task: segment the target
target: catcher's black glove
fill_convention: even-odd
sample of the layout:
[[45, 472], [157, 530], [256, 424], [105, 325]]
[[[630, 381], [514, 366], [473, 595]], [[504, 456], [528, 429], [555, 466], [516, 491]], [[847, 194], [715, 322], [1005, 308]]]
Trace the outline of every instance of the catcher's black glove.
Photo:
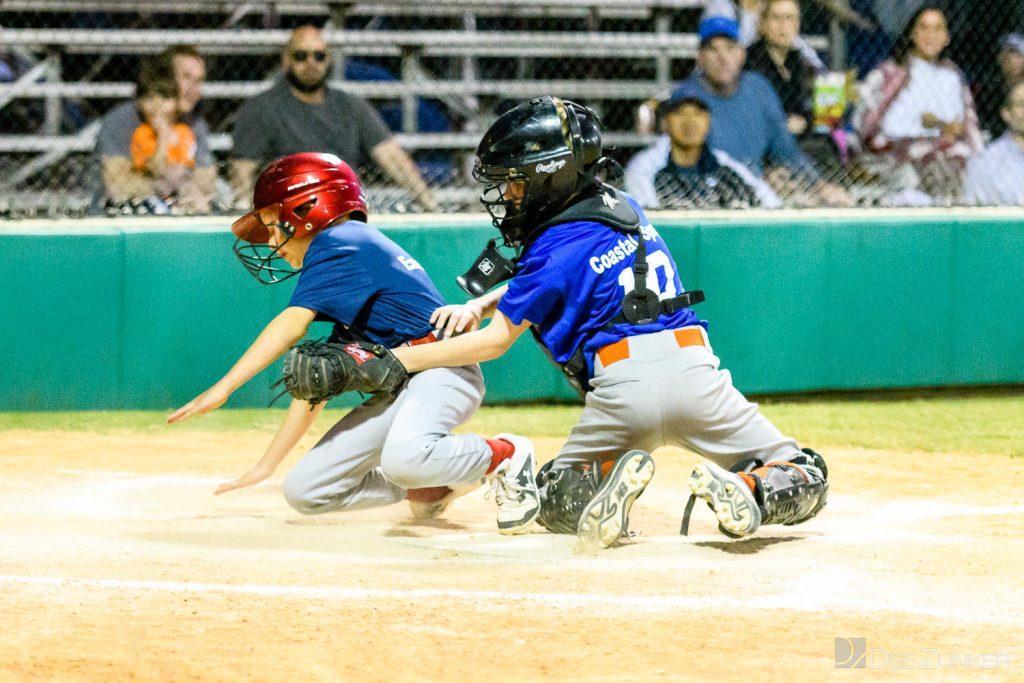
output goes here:
[[356, 391], [373, 394], [392, 394], [398, 391], [408, 377], [408, 372], [396, 357], [383, 345], [364, 342], [336, 343], [309, 341], [292, 347], [284, 357], [283, 382], [288, 392], [295, 398], [308, 401], [312, 406], [348, 391]]

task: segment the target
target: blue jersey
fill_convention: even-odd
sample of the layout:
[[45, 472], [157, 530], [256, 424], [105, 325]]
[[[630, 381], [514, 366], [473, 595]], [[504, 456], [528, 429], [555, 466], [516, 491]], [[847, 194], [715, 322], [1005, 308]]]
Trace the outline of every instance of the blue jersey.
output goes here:
[[[636, 286], [633, 265], [639, 238], [590, 219], [560, 223], [548, 228], [531, 244], [519, 260], [516, 273], [497, 308], [516, 325], [528, 320], [538, 328], [541, 341], [557, 362], [565, 364], [581, 344], [584, 350], [590, 375], [593, 371], [593, 357], [596, 350], [623, 338], [696, 324], [708, 327], [690, 308], [684, 308], [642, 326], [623, 322], [605, 331], [604, 326], [621, 312], [623, 297]], [[684, 292], [675, 263], [665, 244], [635, 201], [627, 195], [616, 193], [617, 197], [627, 200], [640, 217], [640, 229], [645, 241], [649, 268], [647, 286], [664, 299], [675, 297]]]
[[429, 319], [433, 311], [444, 304], [442, 297], [421, 266], [401, 248], [375, 228], [359, 221], [350, 221], [318, 233], [310, 243], [289, 305], [317, 311], [316, 320], [335, 322], [335, 336], [346, 338], [345, 330], [350, 329], [356, 337], [393, 347], [428, 334], [432, 329]]

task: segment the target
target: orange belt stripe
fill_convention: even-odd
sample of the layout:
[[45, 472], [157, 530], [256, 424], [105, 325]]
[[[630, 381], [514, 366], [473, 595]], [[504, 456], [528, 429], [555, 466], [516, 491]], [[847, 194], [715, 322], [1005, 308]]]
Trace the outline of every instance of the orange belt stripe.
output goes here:
[[[603, 367], [608, 368], [611, 364], [630, 357], [628, 337], [598, 349], [597, 355], [601, 362]], [[700, 328], [692, 327], [678, 329], [673, 331], [677, 344], [681, 347], [705, 345], [704, 336]]]

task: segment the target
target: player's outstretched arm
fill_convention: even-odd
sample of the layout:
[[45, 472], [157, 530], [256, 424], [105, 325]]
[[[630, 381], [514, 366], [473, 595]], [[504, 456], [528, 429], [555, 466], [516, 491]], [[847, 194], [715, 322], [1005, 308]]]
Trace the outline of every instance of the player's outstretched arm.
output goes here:
[[269, 365], [305, 335], [309, 325], [315, 317], [315, 311], [299, 307], [288, 307], [272, 320], [226, 375], [211, 387], [168, 416], [167, 423], [183, 422], [193, 416], [211, 411], [223, 405], [234, 391]]
[[464, 304], [457, 304], [447, 305], [437, 309], [433, 313], [430, 320], [436, 330], [442, 331], [445, 338], [466, 332], [474, 331], [479, 328], [483, 320], [493, 317], [498, 304], [508, 288], [506, 284], [475, 299], [471, 299]]
[[530, 325], [529, 320], [515, 326], [502, 312], [497, 311], [489, 325], [481, 329], [434, 343], [391, 349], [394, 355], [410, 373], [438, 367], [455, 367], [482, 362], [500, 357]]
[[214, 495], [219, 495], [229, 491], [256, 484], [272, 476], [281, 462], [311, 426], [326, 404], [322, 403], [311, 408], [309, 402], [293, 399], [281, 425], [261, 459], [243, 475], [232, 481], [223, 483], [214, 491]]

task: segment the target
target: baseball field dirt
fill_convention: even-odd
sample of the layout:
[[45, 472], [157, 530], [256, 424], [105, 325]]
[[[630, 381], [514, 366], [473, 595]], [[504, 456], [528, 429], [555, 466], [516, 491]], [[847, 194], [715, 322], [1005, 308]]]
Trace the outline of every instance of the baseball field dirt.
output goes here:
[[[998, 453], [898, 451], [812, 443], [828, 457], [832, 495], [822, 515], [801, 527], [765, 527], [753, 538], [732, 542], [716, 532], [709, 509], [697, 506], [690, 538], [677, 535], [689, 471], [699, 458], [674, 448], [657, 451], [655, 479], [633, 509], [632, 527], [642, 533], [620, 546], [595, 553], [579, 552], [573, 539], [542, 531], [508, 539], [495, 533], [493, 504], [481, 489], [456, 502], [440, 521], [411, 520], [406, 505], [305, 518], [288, 508], [279, 489], [285, 466], [267, 483], [214, 498], [214, 487], [246, 470], [267, 444], [267, 430], [114, 429], [106, 432], [12, 428], [0, 433], [0, 681], [626, 681], [1021, 680], [1024, 675], [1024, 459]], [[535, 439], [541, 461], [554, 456], [562, 439], [541, 435]]]

